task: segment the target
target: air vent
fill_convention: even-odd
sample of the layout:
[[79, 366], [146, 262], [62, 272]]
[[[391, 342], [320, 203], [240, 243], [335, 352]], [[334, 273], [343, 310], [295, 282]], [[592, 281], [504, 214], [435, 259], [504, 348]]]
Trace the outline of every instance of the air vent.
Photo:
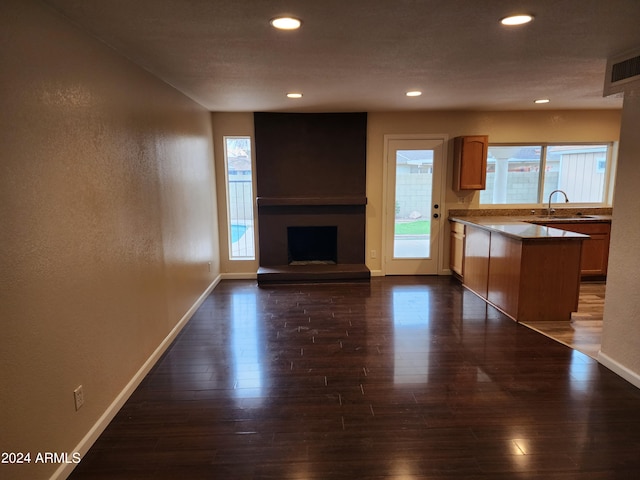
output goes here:
[[637, 56], [618, 63], [617, 63], [612, 66], [611, 81], [613, 83], [630, 78], [634, 76], [640, 75], [640, 56]]
[[640, 85], [640, 48], [625, 54], [618, 55], [609, 59], [607, 63], [607, 69], [604, 88], [604, 96], [622, 92], [633, 84]]

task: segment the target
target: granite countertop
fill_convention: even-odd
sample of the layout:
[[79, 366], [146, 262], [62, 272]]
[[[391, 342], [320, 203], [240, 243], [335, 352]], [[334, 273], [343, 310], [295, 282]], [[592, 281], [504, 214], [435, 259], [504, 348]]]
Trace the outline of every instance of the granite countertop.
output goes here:
[[545, 215], [531, 215], [527, 217], [520, 217], [520, 221], [525, 222], [538, 224], [557, 223], [583, 223], [604, 222], [611, 223], [611, 215], [606, 215], [602, 214], [598, 215], [561, 215], [556, 214], [551, 216]]
[[454, 217], [470, 217], [487, 216], [501, 218], [507, 217], [514, 218], [525, 221], [539, 218], [544, 219], [552, 217], [558, 219], [574, 218], [583, 219], [611, 219], [612, 212], [612, 208], [608, 207], [563, 207], [555, 209], [551, 217], [547, 216], [547, 208], [523, 208], [501, 209], [492, 208], [480, 209], [457, 209], [453, 208], [449, 210], [449, 216]]
[[544, 224], [563, 223], [578, 223], [611, 222], [611, 209], [594, 209], [585, 213], [584, 210], [570, 209], [559, 209], [552, 215], [538, 214], [521, 210], [475, 210], [460, 211], [454, 210], [450, 211], [449, 220], [455, 221], [493, 231], [518, 239], [555, 239], [559, 238], [576, 239], [587, 239], [588, 235], [557, 229]]
[[538, 225], [517, 220], [510, 217], [450, 217], [450, 220], [496, 232], [516, 239], [531, 240], [539, 240], [565, 238], [568, 239], [588, 239], [588, 235], [558, 229], [542, 225]]

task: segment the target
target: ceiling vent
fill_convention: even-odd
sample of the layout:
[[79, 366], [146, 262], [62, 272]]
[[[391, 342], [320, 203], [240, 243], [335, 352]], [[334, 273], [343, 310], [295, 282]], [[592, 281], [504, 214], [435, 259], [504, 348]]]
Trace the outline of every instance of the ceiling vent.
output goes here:
[[640, 86], [640, 49], [635, 49], [624, 54], [618, 55], [608, 59], [605, 80], [603, 95], [608, 96], [617, 93], [623, 92], [629, 87], [634, 86]]

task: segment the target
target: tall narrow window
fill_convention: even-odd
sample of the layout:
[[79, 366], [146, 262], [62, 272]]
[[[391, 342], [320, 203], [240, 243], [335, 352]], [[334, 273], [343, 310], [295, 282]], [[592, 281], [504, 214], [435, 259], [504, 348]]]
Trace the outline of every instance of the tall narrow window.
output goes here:
[[254, 221], [254, 202], [252, 181], [253, 177], [252, 169], [251, 138], [247, 136], [224, 136], [227, 192], [227, 221], [229, 233], [229, 259], [234, 260], [255, 260]]

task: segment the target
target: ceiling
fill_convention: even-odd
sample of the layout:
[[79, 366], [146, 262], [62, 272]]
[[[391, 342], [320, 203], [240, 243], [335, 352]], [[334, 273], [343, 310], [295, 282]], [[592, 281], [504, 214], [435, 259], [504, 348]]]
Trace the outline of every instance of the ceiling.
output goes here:
[[[316, 111], [501, 110], [621, 108], [621, 96], [602, 98], [606, 58], [640, 46], [640, 0], [183, 0], [43, 0], [79, 26], [211, 111]], [[275, 31], [268, 20], [282, 13], [302, 18], [303, 26], [297, 31]], [[536, 16], [532, 24], [516, 27], [503, 27], [498, 20], [510, 14], [527, 12]], [[302, 99], [286, 99], [285, 92], [303, 91]], [[408, 98], [404, 92], [416, 89], [423, 91], [423, 96]], [[537, 98], [550, 98], [549, 105], [533, 105]]]

